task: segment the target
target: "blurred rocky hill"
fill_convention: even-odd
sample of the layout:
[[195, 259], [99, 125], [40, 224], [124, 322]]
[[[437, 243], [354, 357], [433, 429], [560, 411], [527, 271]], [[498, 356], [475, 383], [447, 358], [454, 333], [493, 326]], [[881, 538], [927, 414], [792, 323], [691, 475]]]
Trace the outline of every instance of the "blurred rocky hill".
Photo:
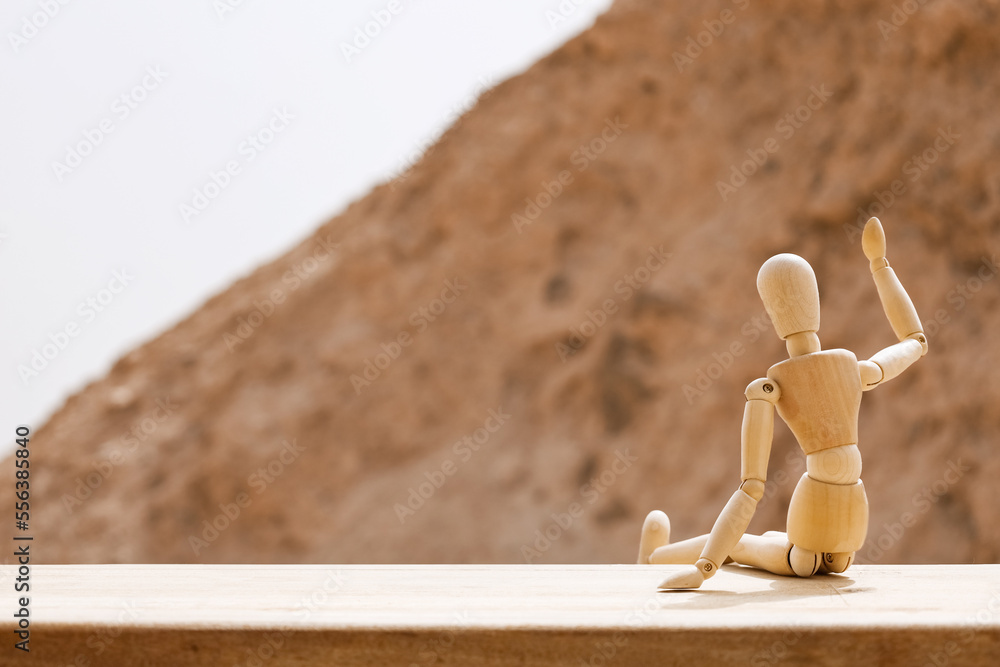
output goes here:
[[[756, 270], [770, 254], [795, 251], [814, 264], [823, 301], [821, 340], [866, 357], [894, 341], [861, 251], [859, 225], [876, 213], [886, 227], [890, 260], [925, 321], [932, 351], [908, 373], [864, 397], [860, 429], [872, 518], [863, 562], [985, 562], [1000, 558], [996, 480], [1000, 479], [1000, 348], [990, 332], [1000, 330], [1000, 115], [1000, 19], [997, 2], [681, 2], [619, 1], [592, 29], [487, 94], [413, 170], [371, 192], [296, 248], [217, 295], [178, 326], [123, 357], [106, 377], [74, 396], [33, 438], [33, 532], [46, 562], [633, 562], [642, 518], [655, 507], [670, 514], [677, 539], [706, 531], [739, 481], [739, 437], [745, 386], [785, 356], [755, 290]], [[782, 529], [788, 498], [805, 465], [787, 428], [777, 425], [768, 492], [750, 530]]]

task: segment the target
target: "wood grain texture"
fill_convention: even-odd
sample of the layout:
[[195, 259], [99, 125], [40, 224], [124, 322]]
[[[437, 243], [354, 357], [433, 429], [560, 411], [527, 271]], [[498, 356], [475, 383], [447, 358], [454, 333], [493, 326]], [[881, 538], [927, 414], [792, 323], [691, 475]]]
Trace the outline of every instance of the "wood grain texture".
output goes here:
[[805, 259], [790, 253], [783, 253], [770, 257], [760, 268], [757, 278], [757, 288], [777, 334], [783, 339], [800, 332], [815, 332], [819, 330], [820, 320], [820, 307], [817, 281], [813, 269]]
[[920, 341], [913, 339], [907, 339], [883, 349], [871, 357], [870, 361], [878, 365], [882, 372], [877, 384], [885, 382], [898, 376], [923, 355], [923, 347]]
[[874, 272], [873, 276], [881, 302], [887, 317], [894, 332], [899, 340], [903, 340], [908, 336], [922, 332], [923, 328], [916, 310], [910, 298], [896, 276], [892, 268], [887, 266]]
[[[676, 566], [178, 566], [168, 565], [88, 566], [62, 565], [33, 567], [31, 660], [26, 660], [9, 646], [0, 649], [0, 664], [71, 665], [530, 665], [865, 664], [896, 665], [950, 664], [993, 664], [1000, 653], [1000, 565], [855, 566], [845, 575], [822, 575], [807, 579], [779, 577], [729, 565], [697, 591], [655, 592], [656, 584]], [[0, 573], [9, 584], [14, 570], [5, 565]], [[3, 630], [14, 627], [7, 614]]]
[[858, 443], [858, 417], [862, 395], [859, 366], [856, 356], [848, 350], [831, 349], [782, 361], [770, 367], [766, 375], [780, 387], [781, 397], [776, 406], [779, 414], [792, 431], [804, 452], [808, 454], [828, 448]]
[[741, 429], [741, 480], [754, 479], [766, 481], [773, 437], [774, 419], [774, 408], [773, 404], [765, 400], [754, 399], [746, 401]]
[[819, 553], [834, 553], [855, 552], [863, 546], [867, 534], [869, 509], [863, 483], [859, 480], [852, 484], [834, 484], [818, 481], [806, 473], [800, 478], [790, 501], [786, 528], [789, 540], [798, 547]]

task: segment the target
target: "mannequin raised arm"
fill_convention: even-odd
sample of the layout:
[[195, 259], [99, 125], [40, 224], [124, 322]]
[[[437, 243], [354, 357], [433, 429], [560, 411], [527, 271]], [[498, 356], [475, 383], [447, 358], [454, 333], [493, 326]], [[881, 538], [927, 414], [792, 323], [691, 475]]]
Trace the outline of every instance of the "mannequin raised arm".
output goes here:
[[928, 346], [919, 317], [911, 300], [885, 257], [886, 243], [884, 231], [879, 220], [873, 216], [867, 221], [862, 238], [863, 251], [870, 262], [870, 267], [884, 311], [899, 342], [880, 351], [867, 360], [859, 362], [863, 389], [867, 391], [897, 376], [927, 352]]

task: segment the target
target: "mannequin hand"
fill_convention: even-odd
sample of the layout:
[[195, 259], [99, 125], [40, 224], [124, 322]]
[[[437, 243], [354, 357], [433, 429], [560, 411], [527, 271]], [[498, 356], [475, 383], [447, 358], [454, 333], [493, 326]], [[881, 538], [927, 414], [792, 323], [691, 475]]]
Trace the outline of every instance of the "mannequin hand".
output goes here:
[[885, 260], [886, 246], [885, 233], [880, 222], [877, 217], [872, 217], [867, 222], [862, 235], [862, 247], [865, 254], [871, 263], [871, 268], [873, 273], [879, 269], [889, 265]]
[[685, 566], [683, 570], [676, 572], [663, 581], [658, 588], [662, 590], [667, 589], [692, 589], [699, 588], [705, 579], [704, 575], [700, 569], [693, 565]]

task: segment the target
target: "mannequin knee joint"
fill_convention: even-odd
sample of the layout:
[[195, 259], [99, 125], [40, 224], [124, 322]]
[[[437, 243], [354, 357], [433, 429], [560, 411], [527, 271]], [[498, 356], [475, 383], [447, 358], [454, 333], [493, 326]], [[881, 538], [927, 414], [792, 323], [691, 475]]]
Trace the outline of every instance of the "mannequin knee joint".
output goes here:
[[796, 575], [800, 577], [809, 577], [816, 573], [822, 563], [818, 553], [800, 548], [796, 546], [792, 546], [789, 552], [788, 561], [791, 568]]

